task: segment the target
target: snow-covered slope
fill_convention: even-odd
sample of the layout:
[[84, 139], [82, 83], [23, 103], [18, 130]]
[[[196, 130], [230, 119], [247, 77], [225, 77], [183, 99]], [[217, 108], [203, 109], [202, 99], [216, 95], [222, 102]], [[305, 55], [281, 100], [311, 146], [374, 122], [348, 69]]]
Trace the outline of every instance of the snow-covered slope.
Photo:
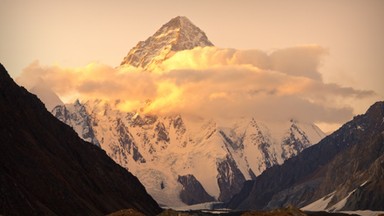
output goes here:
[[367, 181], [366, 181], [350, 192], [344, 197], [337, 202], [335, 203], [337, 204], [332, 203], [334, 197], [336, 193], [336, 190], [331, 193], [319, 199], [314, 202], [307, 205], [300, 209], [307, 211], [319, 211], [336, 212], [341, 211], [346, 205], [349, 198], [360, 188], [365, 187], [363, 186], [369, 182]]
[[305, 210], [318, 211], [322, 210], [333, 211], [351, 211], [367, 209], [377, 211], [384, 211], [384, 193], [384, 120], [384, 102], [379, 101], [372, 105], [365, 114], [356, 116], [336, 131], [323, 139], [317, 144], [307, 148], [295, 157], [287, 160], [280, 166], [276, 166], [266, 170], [254, 180], [246, 183], [239, 194], [235, 196], [225, 207], [239, 210], [246, 209], [274, 209], [289, 205], [293, 205]]
[[[213, 201], [228, 201], [234, 194], [238, 193], [246, 180], [253, 179], [269, 167], [282, 163], [287, 159], [297, 154], [305, 148], [319, 141], [324, 135], [315, 125], [297, 122], [293, 120], [281, 122], [262, 122], [251, 117], [238, 119], [204, 119], [197, 116], [168, 115], [163, 116], [143, 114], [138, 111], [124, 112], [118, 109], [120, 101], [89, 100], [82, 102], [77, 101], [73, 104], [57, 106], [52, 112], [57, 118], [69, 125], [84, 139], [94, 143], [104, 149], [110, 157], [136, 175], [146, 187], [148, 191], [160, 204], [175, 207]], [[144, 41], [138, 43], [136, 47], [132, 48], [121, 64], [121, 67], [138, 67], [147, 70], [155, 69], [159, 64], [179, 51], [208, 46], [213, 46], [203, 31], [194, 25], [185, 17], [176, 17], [161, 27], [155, 34]]]
[[208, 39], [205, 33], [197, 27], [187, 18], [182, 16], [179, 16], [172, 19], [158, 30], [155, 34], [144, 41], [140, 41], [136, 46], [132, 48], [122, 62], [121, 65], [128, 65], [136, 67], [139, 67], [150, 70], [154, 66], [171, 57], [176, 51], [187, 50], [197, 47], [214, 46]]
[[[97, 100], [81, 102], [77, 101], [73, 104], [58, 106], [52, 111], [57, 118], [71, 126], [84, 139], [92, 142], [104, 149], [111, 158], [137, 176], [146, 187], [148, 191], [160, 204], [170, 206], [182, 206], [186, 203], [193, 204], [206, 201], [227, 201], [240, 190], [244, 181], [254, 178], [267, 168], [276, 164], [281, 164], [286, 159], [295, 155], [305, 148], [319, 141], [324, 135], [319, 128], [312, 124], [301, 123], [293, 120], [284, 122], [260, 122], [253, 118], [246, 118], [229, 120], [225, 123], [216, 121], [212, 119], [204, 119], [197, 117], [176, 115], [168, 116], [143, 115], [138, 112], [123, 112], [116, 108], [120, 101], [108, 102]], [[202, 194], [199, 196], [190, 197], [192, 194]], [[184, 184], [190, 181], [194, 184]]]

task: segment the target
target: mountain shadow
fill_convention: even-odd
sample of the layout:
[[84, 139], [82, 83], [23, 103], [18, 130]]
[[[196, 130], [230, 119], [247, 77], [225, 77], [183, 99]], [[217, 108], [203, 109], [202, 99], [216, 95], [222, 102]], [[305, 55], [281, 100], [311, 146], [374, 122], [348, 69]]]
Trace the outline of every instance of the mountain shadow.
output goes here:
[[[308, 210], [326, 210], [330, 211], [345, 210], [384, 210], [384, 102], [375, 102], [364, 115], [357, 116], [338, 130], [315, 145], [304, 150], [296, 156], [287, 160], [282, 166], [275, 166], [267, 170], [254, 180], [245, 184], [241, 192], [230, 201], [226, 206], [236, 209], [270, 209], [285, 206], [290, 204]], [[324, 209], [316, 209], [315, 201], [325, 203]]]
[[47, 111], [43, 104], [37, 97], [15, 83], [10, 77], [4, 67], [0, 63], [0, 198], [0, 214], [5, 215], [104, 215], [122, 209], [135, 209], [147, 215], [154, 215], [160, 213], [161, 209], [148, 193], [138, 179], [126, 170], [118, 165], [111, 159], [98, 147], [79, 138], [74, 130], [58, 120]]

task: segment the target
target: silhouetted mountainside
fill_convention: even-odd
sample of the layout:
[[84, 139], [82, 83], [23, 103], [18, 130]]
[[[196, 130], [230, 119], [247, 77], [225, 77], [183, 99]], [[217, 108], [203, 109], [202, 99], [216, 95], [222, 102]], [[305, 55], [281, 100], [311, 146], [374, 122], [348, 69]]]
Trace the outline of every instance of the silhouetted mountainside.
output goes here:
[[[138, 102], [138, 106], [127, 107], [127, 97], [114, 100], [108, 100], [100, 98], [80, 98], [76, 102], [63, 105], [61, 103], [52, 110], [54, 116], [74, 129], [82, 139], [101, 147], [116, 162], [127, 169], [137, 177], [151, 195], [160, 205], [172, 207], [179, 207], [192, 204], [202, 203], [212, 200], [224, 202], [229, 201], [233, 195], [239, 192], [245, 180], [250, 180], [268, 168], [276, 164], [281, 164], [287, 159], [295, 155], [324, 138], [325, 134], [313, 123], [284, 119], [269, 121], [263, 121], [250, 115], [239, 117], [227, 117], [217, 120], [215, 116], [207, 116], [202, 112], [198, 112], [191, 115], [180, 110], [173, 112], [158, 112], [156, 98], [149, 98], [144, 101]], [[122, 63], [121, 67], [125, 67], [124, 71], [131, 71], [133, 66], [157, 73], [156, 68], [161, 69], [163, 62], [170, 58], [177, 53], [201, 47], [213, 46], [204, 32], [185, 17], [179, 16], [172, 19], [161, 27], [156, 33], [130, 50]], [[47, 94], [38, 95], [42, 91], [36, 91], [38, 96], [44, 100]], [[44, 83], [40, 82], [38, 86], [42, 89]], [[142, 91], [146, 91], [147, 87], [143, 86]]]
[[315, 145], [304, 150], [299, 155], [287, 160], [282, 166], [275, 166], [265, 171], [253, 181], [246, 184], [242, 191], [229, 202], [228, 207], [239, 209], [270, 209], [292, 204], [307, 210], [354, 210], [361, 209], [384, 210], [384, 106], [384, 102], [377, 102], [369, 108], [366, 114], [357, 116], [338, 130]]
[[75, 131], [51, 115], [37, 98], [13, 82], [4, 67], [0, 64], [0, 196], [0, 214], [7, 215], [104, 215], [121, 209], [132, 208], [149, 215], [158, 214], [161, 210], [157, 203], [149, 196], [137, 178], [111, 160], [99, 147], [84, 141], [78, 137]]

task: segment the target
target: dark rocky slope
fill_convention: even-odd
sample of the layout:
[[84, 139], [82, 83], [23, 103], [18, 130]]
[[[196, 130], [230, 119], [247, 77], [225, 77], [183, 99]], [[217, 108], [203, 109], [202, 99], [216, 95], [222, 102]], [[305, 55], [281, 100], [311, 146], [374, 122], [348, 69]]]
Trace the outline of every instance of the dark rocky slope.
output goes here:
[[162, 211], [160, 207], [147, 193], [137, 178], [111, 160], [101, 149], [94, 145], [83, 141], [72, 129], [52, 116], [38, 99], [23, 88], [16, 85], [7, 73], [4, 67], [0, 63], [0, 214], [7, 215], [102, 215], [122, 209], [129, 208], [135, 209], [148, 215], [154, 215]]
[[209, 195], [205, 190], [201, 184], [195, 177], [194, 175], [188, 174], [189, 175], [178, 176], [178, 182], [180, 182], [181, 183], [183, 187], [180, 193], [180, 197], [183, 202], [189, 205], [192, 205], [197, 204], [203, 202], [210, 202], [215, 201], [215, 198]]
[[248, 190], [244, 189], [228, 203], [228, 207], [240, 209], [271, 209], [292, 204], [299, 207], [305, 206], [333, 192], [334, 194], [327, 207], [330, 208], [348, 196], [347, 200], [342, 210], [368, 209], [375, 210], [384, 210], [384, 175], [384, 102], [377, 102], [369, 108], [366, 114], [358, 116], [324, 139], [316, 145], [306, 149], [297, 156], [286, 161], [283, 165], [270, 168], [252, 182], [245, 184]]

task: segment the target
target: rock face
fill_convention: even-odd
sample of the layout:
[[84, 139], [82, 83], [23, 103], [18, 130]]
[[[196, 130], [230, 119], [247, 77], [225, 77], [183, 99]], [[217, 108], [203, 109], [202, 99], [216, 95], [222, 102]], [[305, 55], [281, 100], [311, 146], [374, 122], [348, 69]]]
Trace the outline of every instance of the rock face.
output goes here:
[[215, 201], [215, 198], [209, 195], [205, 190], [200, 183], [193, 175], [189, 174], [187, 175], [178, 177], [178, 182], [180, 182], [181, 183], [183, 187], [180, 193], [180, 197], [183, 202], [189, 205], [198, 204], [198, 203]]
[[[201, 185], [203, 190], [219, 201], [227, 201], [235, 194], [239, 192], [244, 181], [253, 179], [266, 169], [276, 164], [281, 164], [285, 160], [297, 154], [304, 149], [318, 142], [324, 135], [316, 126], [310, 123], [301, 123], [293, 121], [284, 121], [271, 124], [258, 121], [252, 117], [239, 119], [226, 119], [227, 123], [217, 123], [223, 120], [205, 119], [199, 117], [183, 116], [176, 113], [168, 116], [144, 114], [139, 110], [122, 111], [118, 109], [120, 101], [89, 100], [58, 106], [52, 112], [55, 117], [74, 128], [80, 137], [101, 147], [114, 160], [137, 176], [151, 194], [160, 204], [175, 207], [191, 203], [190, 199], [194, 199], [194, 203], [207, 201], [207, 196], [196, 196], [191, 192], [196, 191], [195, 184], [184, 184], [180, 182], [179, 176], [192, 175], [195, 183]], [[197, 47], [213, 46], [203, 31], [194, 25], [185, 17], [176, 17], [164, 25], [152, 36], [141, 42], [129, 52], [122, 63], [122, 67], [139, 67], [150, 70], [169, 58], [176, 52]], [[142, 106], [149, 106], [148, 101]]]
[[54, 118], [36, 97], [14, 83], [7, 73], [4, 67], [0, 64], [0, 165], [0, 214], [5, 215], [102, 215], [126, 208], [132, 208], [149, 215], [154, 215], [161, 211], [157, 203], [146, 193], [145, 189], [135, 177], [108, 157], [100, 148], [81, 139], [77, 135], [71, 128]]
[[245, 181], [245, 177], [239, 169], [236, 163], [233, 159], [232, 157], [228, 156], [222, 161], [218, 161], [217, 164], [218, 174], [217, 178], [218, 184], [219, 187], [221, 192], [219, 197], [219, 201], [220, 200], [225, 202], [230, 200], [234, 194], [238, 193], [240, 190], [242, 186]]
[[274, 165], [283, 163], [285, 159], [290, 158], [321, 139], [325, 136], [315, 125], [302, 123], [294, 121], [288, 121], [270, 124], [250, 118], [236, 119], [227, 124], [219, 124], [211, 119], [194, 118], [180, 115], [161, 116], [157, 115], [144, 115], [139, 112], [123, 112], [118, 109], [119, 101], [108, 102], [99, 100], [90, 100], [56, 107], [52, 112], [56, 117], [72, 127], [85, 139], [90, 139], [84, 136], [84, 131], [93, 131], [92, 141], [97, 144], [114, 160], [137, 176], [149, 192], [160, 204], [175, 207], [191, 203], [190, 199], [183, 199], [187, 197], [193, 197], [195, 203], [207, 201], [206, 196], [195, 196], [193, 184], [184, 184], [180, 182], [179, 176], [193, 175], [195, 184], [199, 183], [209, 196], [219, 201], [228, 201], [232, 196], [240, 191], [244, 181], [253, 179], [266, 169]]
[[318, 144], [306, 149], [296, 156], [287, 160], [282, 166], [275, 166], [267, 170], [253, 181], [251, 191], [243, 190], [228, 203], [228, 207], [239, 209], [266, 209], [275, 208], [291, 204], [312, 211], [326, 210], [330, 211], [339, 210], [356, 210], [361, 209], [384, 210], [383, 202], [384, 198], [383, 180], [384, 166], [384, 102], [377, 102], [369, 108], [366, 114], [357, 116], [331, 135], [325, 138]]
[[81, 105], [79, 101], [77, 100], [72, 108], [76, 110], [76, 112], [70, 111], [64, 106], [62, 106], [59, 108], [55, 109], [55, 113], [53, 113], [55, 117], [58, 117], [60, 121], [65, 122], [66, 122], [70, 121], [72, 126], [73, 126], [80, 129], [77, 129], [82, 131], [79, 134], [85, 141], [90, 142], [100, 147], [100, 145], [94, 134], [94, 132], [91, 124], [90, 119], [85, 110], [85, 107]]
[[182, 16], [179, 16], [172, 19], [158, 30], [155, 34], [144, 41], [141, 41], [133, 48], [129, 52], [120, 65], [129, 65], [146, 69], [150, 69], [152, 65], [156, 65], [169, 58], [177, 51], [193, 49], [193, 48], [197, 47], [214, 46], [208, 39], [205, 33], [197, 27], [187, 18]]

